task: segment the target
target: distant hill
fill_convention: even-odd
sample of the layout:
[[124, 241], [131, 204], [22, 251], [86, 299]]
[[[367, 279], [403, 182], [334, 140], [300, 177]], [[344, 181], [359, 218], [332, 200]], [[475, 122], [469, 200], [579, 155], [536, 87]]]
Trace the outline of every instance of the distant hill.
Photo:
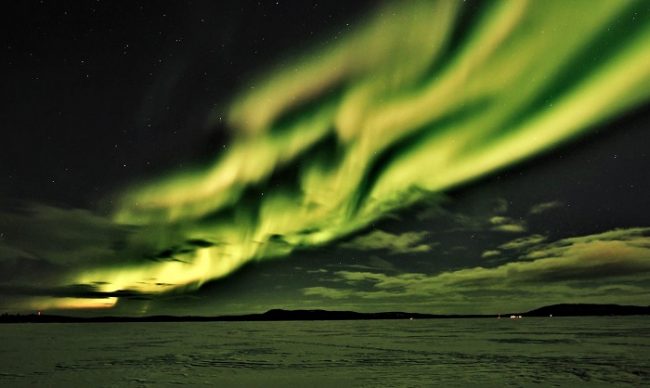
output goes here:
[[[0, 316], [0, 323], [88, 323], [111, 322], [190, 322], [235, 321], [305, 321], [328, 320], [374, 320], [397, 319], [433, 319], [456, 318], [494, 318], [497, 314], [481, 315], [443, 315], [401, 312], [389, 312], [363, 313], [351, 311], [299, 310], [273, 309], [261, 314], [254, 314], [210, 317], [202, 316], [168, 316], [120, 317], [110, 316], [85, 318], [55, 315], [14, 315], [4, 314]], [[626, 306], [611, 304], [556, 304], [517, 314], [525, 317], [574, 316], [640, 315], [650, 315], [650, 306]], [[506, 316], [511, 314], [501, 314]]]
[[302, 321], [331, 320], [366, 320], [407, 319], [478, 318], [487, 317], [483, 315], [440, 315], [404, 312], [391, 312], [363, 313], [351, 311], [303, 310], [273, 309], [264, 313], [256, 314], [221, 316], [168, 316], [164, 315], [137, 317], [120, 317], [114, 316], [92, 317], [75, 317], [45, 314], [41, 315], [32, 314], [28, 315], [14, 315], [4, 314], [0, 316], [0, 323], [87, 323], [110, 322], [199, 322], [222, 321]]
[[388, 319], [424, 319], [439, 318], [462, 317], [483, 317], [480, 315], [472, 315], [474, 316], [465, 315], [461, 316], [457, 315], [440, 315], [404, 312], [391, 312], [363, 313], [351, 311], [306, 310], [293, 310], [273, 309], [261, 314], [256, 314], [249, 316], [255, 320], [365, 320]]
[[650, 315], [650, 306], [616, 305], [618, 304], [554, 304], [536, 309], [523, 314], [525, 316], [547, 316], [551, 315], [556, 316], [597, 316], [620, 315]]

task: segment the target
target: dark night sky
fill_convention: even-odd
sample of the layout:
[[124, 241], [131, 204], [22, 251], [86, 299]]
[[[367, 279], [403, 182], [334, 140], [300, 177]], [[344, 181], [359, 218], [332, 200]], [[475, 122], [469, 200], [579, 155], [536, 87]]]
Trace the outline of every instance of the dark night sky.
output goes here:
[[[648, 96], [638, 91], [647, 86], [650, 74], [625, 94], [640, 97], [606, 116], [585, 124], [588, 135], [574, 133], [526, 156], [440, 187], [413, 171], [431, 169], [431, 176], [456, 170], [413, 163], [410, 170], [386, 179], [401, 161], [430, 160], [416, 152], [434, 138], [423, 127], [405, 123], [403, 130], [417, 133], [393, 141], [367, 158], [367, 167], [343, 131], [347, 122], [339, 117], [328, 121], [329, 132], [291, 156], [297, 138], [308, 138], [307, 130], [288, 140], [294, 125], [304, 118], [325, 116], [332, 102], [350, 101], [369, 90], [380, 96], [367, 99], [366, 105], [349, 104], [360, 116], [371, 111], [372, 105], [418, 93], [418, 86], [454, 67], [453, 58], [471, 41], [473, 26], [489, 14], [483, 2], [470, 2], [459, 13], [442, 60], [418, 67], [410, 41], [421, 42], [416, 20], [394, 31], [404, 31], [405, 50], [393, 55], [369, 44], [346, 53], [347, 57], [330, 68], [299, 78], [301, 70], [327, 63], [328, 47], [340, 47], [373, 13], [373, 1], [9, 1], [2, 16], [2, 141], [0, 142], [0, 311], [59, 309], [68, 313], [86, 313], [74, 299], [101, 303], [108, 298], [118, 298], [114, 313], [150, 313], [198, 314], [254, 312], [274, 307], [352, 309], [361, 311], [404, 309], [423, 312], [497, 312], [560, 302], [609, 302], [647, 305], [650, 294], [650, 144]], [[348, 229], [335, 211], [295, 227], [265, 206], [276, 203], [277, 209], [304, 200], [295, 192], [310, 193], [309, 179], [327, 181], [324, 171], [344, 171], [346, 157], [364, 173], [359, 184], [350, 178], [352, 214]], [[589, 69], [619, 53], [589, 54], [646, 32], [650, 23], [648, 2], [617, 12], [607, 25], [620, 35], [597, 35], [581, 55], [591, 58], [545, 78], [589, 80]], [[270, 120], [265, 134], [246, 120], [244, 125], [235, 118], [239, 100], [245, 106], [275, 80], [292, 73], [306, 90], [324, 80], [331, 83], [316, 92], [299, 93]], [[173, 201], [202, 192], [192, 173], [209, 181], [211, 166], [228, 163], [228, 151], [240, 145], [250, 151], [235, 166], [246, 172], [246, 159], [270, 166], [263, 177], [233, 182], [225, 199], [217, 205], [212, 195], [184, 208]], [[463, 129], [466, 121], [512, 102], [504, 90], [503, 96], [450, 103], [449, 113], [422, 123]], [[540, 86], [538, 104], [519, 110], [505, 124], [513, 126], [540, 111], [552, 111], [563, 95], [580, 84]], [[258, 243], [263, 247], [221, 275], [218, 264], [198, 264], [206, 254], [214, 261], [229, 255], [219, 250], [236, 242], [245, 248]], [[171, 282], [153, 266], [175, 262], [205, 268], [206, 276], [194, 275]], [[456, 166], [500, 137], [479, 135], [454, 159]], [[486, 64], [478, 69], [500, 69], [493, 77], [516, 74], [518, 63], [503, 53], [505, 68]], [[382, 201], [383, 187], [399, 187], [401, 206]], [[152, 268], [139, 283], [116, 269]], [[468, 81], [448, 96], [469, 95], [484, 84]], [[391, 45], [390, 26], [375, 30], [378, 45]], [[532, 52], [533, 62], [553, 62], [553, 54]], [[137, 190], [144, 183], [150, 183], [157, 197]], [[432, 143], [430, 155], [443, 151], [446, 143]], [[271, 98], [282, 101], [287, 80]], [[511, 153], [510, 148], [494, 148], [494, 156]], [[245, 231], [232, 237], [225, 225]], [[331, 192], [345, 192], [345, 183]], [[264, 148], [269, 143], [280, 157]], [[312, 216], [298, 211], [294, 218]]]
[[173, 168], [212, 159], [229, 137], [218, 122], [225, 101], [246, 79], [285, 52], [298, 49], [315, 36], [332, 39], [339, 31], [339, 26], [363, 10], [365, 1], [343, 6], [333, 1], [323, 2], [176, 2], [131, 1], [115, 3], [96, 1], [12, 1], [4, 15], [7, 34], [3, 34], [4, 121], [10, 136], [2, 142], [2, 192], [5, 196], [71, 206], [91, 207], [121, 184]]

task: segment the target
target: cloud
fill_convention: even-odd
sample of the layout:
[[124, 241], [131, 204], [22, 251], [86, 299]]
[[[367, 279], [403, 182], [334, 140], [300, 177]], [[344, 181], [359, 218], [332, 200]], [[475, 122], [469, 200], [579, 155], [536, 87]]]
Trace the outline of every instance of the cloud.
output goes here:
[[501, 254], [501, 251], [497, 250], [487, 250], [483, 252], [481, 256], [483, 258], [488, 258], [498, 256]]
[[370, 250], [386, 250], [392, 254], [403, 254], [429, 252], [432, 246], [421, 242], [427, 236], [428, 232], [406, 232], [399, 234], [394, 234], [380, 230], [376, 230], [368, 234], [357, 237], [350, 241], [340, 244], [340, 247], [349, 249], [365, 251]]
[[334, 299], [342, 299], [347, 298], [351, 295], [348, 291], [325, 287], [309, 287], [304, 289], [303, 290], [303, 294], [307, 296], [317, 296]]
[[493, 209], [494, 213], [499, 214], [506, 213], [508, 210], [509, 206], [509, 202], [504, 198], [498, 198], [496, 199], [495, 200], [495, 204]]
[[509, 209], [509, 201], [504, 198], [498, 198], [483, 200], [479, 205], [472, 208], [471, 214], [464, 214], [457, 211], [451, 211], [440, 205], [444, 198], [440, 199], [426, 208], [417, 214], [416, 218], [421, 221], [425, 220], [430, 221], [435, 221], [443, 231], [447, 232], [468, 231], [482, 231], [490, 228], [492, 217], [496, 220], [509, 220], [509, 218], [502, 216]]
[[552, 201], [548, 202], [545, 202], [537, 204], [531, 207], [529, 211], [530, 214], [537, 215], [553, 209], [558, 208], [564, 205], [564, 203], [559, 201]]
[[524, 224], [520, 223], [513, 223], [509, 224], [505, 224], [496, 226], [490, 230], [497, 231], [511, 233], [522, 233], [526, 231], [526, 228]]
[[398, 271], [394, 264], [389, 261], [373, 255], [369, 257], [356, 258], [354, 264], [343, 262], [333, 263], [326, 265], [331, 268], [350, 270], [376, 271], [381, 272], [387, 272], [394, 273]]
[[46, 260], [54, 264], [66, 266], [79, 266], [97, 264], [124, 263], [124, 255], [118, 257], [115, 253], [132, 232], [132, 228], [114, 224], [110, 220], [86, 210], [78, 209], [65, 209], [36, 204], [21, 203], [10, 209], [3, 209], [0, 215], [0, 230], [4, 231], [0, 243], [0, 259], [28, 258]]
[[[40, 284], [36, 285], [14, 284], [0, 284], [0, 293], [3, 297], [5, 305], [0, 307], [0, 309], [18, 311], [27, 309], [36, 310], [102, 309], [115, 307], [118, 300], [143, 301], [149, 301], [154, 298], [154, 294], [145, 293], [135, 290], [119, 289], [109, 292], [101, 291], [100, 288], [111, 284], [72, 284], [60, 286]], [[157, 296], [175, 286], [170, 284], [158, 284]]]
[[539, 234], [534, 234], [529, 236], [519, 238], [505, 243], [499, 246], [500, 249], [507, 250], [522, 250], [541, 243], [546, 240], [546, 237]]
[[532, 305], [575, 300], [598, 302], [617, 300], [624, 301], [626, 296], [637, 298], [648, 297], [647, 286], [650, 281], [650, 228], [615, 229], [604, 233], [569, 238], [538, 246], [535, 250], [524, 254], [520, 260], [489, 268], [477, 267], [439, 273], [431, 275], [420, 273], [405, 273], [394, 275], [372, 272], [359, 272], [343, 271], [335, 272], [335, 280], [347, 286], [341, 287], [324, 287], [306, 289], [302, 292], [327, 298], [335, 294], [337, 299], [348, 298], [375, 299], [426, 298], [441, 302], [456, 300], [462, 295], [465, 305], [484, 303], [496, 306], [505, 300], [519, 303], [525, 301]]
[[135, 299], [150, 299], [151, 295], [146, 293], [142, 293], [134, 290], [118, 290], [111, 292], [103, 292], [99, 290], [99, 284], [74, 284], [65, 286], [58, 287], [20, 286], [9, 287], [0, 285], [0, 293], [4, 295], [19, 296], [31, 296], [44, 297], [67, 298], [94, 299], [102, 299], [116, 297]]
[[15, 310], [27, 306], [35, 308], [73, 308], [112, 307], [119, 298], [125, 299], [144, 298], [150, 293], [163, 293], [178, 284], [168, 281], [158, 280], [155, 273], [149, 273], [136, 283], [127, 286], [97, 277], [82, 281], [74, 280], [82, 274], [92, 273], [99, 268], [103, 270], [124, 271], [136, 265], [151, 266], [163, 261], [176, 262], [181, 270], [182, 259], [198, 250], [211, 248], [214, 244], [204, 239], [197, 238], [178, 242], [174, 240], [172, 231], [163, 234], [154, 228], [150, 229], [118, 225], [106, 218], [83, 209], [61, 208], [24, 202], [15, 202], [0, 209], [0, 296], [12, 299]]
[[646, 250], [650, 250], [650, 228], [640, 228], [616, 229], [601, 233], [590, 235], [567, 238], [537, 247], [526, 254], [524, 258], [532, 259], [564, 257], [568, 255], [575, 255], [581, 252], [590, 252], [594, 250], [593, 254], [598, 254], [610, 257], [616, 256], [623, 247], [631, 249]]
[[510, 233], [521, 233], [526, 231], [526, 224], [524, 220], [515, 220], [509, 217], [501, 216], [494, 216], [489, 219], [489, 222], [492, 226], [490, 230], [494, 231], [498, 231]]

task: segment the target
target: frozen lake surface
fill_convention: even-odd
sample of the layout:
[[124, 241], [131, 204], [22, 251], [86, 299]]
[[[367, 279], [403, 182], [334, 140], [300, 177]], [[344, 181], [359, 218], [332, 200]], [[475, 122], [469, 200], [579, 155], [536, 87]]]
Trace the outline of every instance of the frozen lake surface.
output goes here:
[[0, 386], [101, 386], [110, 387], [133, 386], [169, 386], [182, 385], [262, 387], [277, 386], [399, 386], [466, 385], [523, 386], [620, 385], [641, 386], [650, 384], [650, 317], [525, 318], [521, 320], [500, 319], [456, 319], [360, 321], [127, 323], [65, 324], [0, 324]]

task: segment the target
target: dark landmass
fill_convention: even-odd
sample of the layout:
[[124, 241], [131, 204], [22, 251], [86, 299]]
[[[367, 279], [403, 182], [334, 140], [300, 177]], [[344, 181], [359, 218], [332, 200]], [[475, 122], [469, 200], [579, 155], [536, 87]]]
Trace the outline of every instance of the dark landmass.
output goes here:
[[632, 315], [650, 315], [650, 306], [616, 305], [618, 304], [557, 304], [555, 305], [545, 306], [528, 312], [522, 315], [529, 316], [589, 316], [602, 316], [615, 315], [619, 316]]
[[200, 322], [233, 321], [304, 321], [327, 320], [365, 320], [398, 319], [467, 318], [474, 318], [487, 317], [483, 315], [441, 315], [399, 312], [362, 313], [350, 311], [304, 310], [293, 310], [273, 309], [261, 314], [255, 314], [219, 316], [169, 316], [165, 315], [136, 317], [121, 317], [113, 316], [91, 317], [76, 317], [56, 315], [39, 315], [35, 314], [25, 315], [11, 315], [5, 314], [0, 317], [0, 323], [82, 323], [105, 322]]
[[[375, 320], [398, 319], [438, 319], [461, 318], [494, 318], [497, 314], [483, 315], [445, 315], [397, 312], [362, 313], [351, 311], [305, 310], [293, 310], [273, 309], [261, 314], [254, 314], [210, 317], [202, 316], [172, 316], [164, 315], [137, 317], [120, 317], [114, 316], [92, 317], [77, 317], [42, 314], [16, 315], [4, 314], [0, 316], [0, 323], [88, 323], [111, 322], [207, 322], [230, 321], [304, 321], [327, 320]], [[526, 317], [572, 316], [646, 315], [650, 315], [650, 306], [627, 306], [611, 304], [559, 304], [542, 307], [525, 313], [501, 314], [504, 319], [511, 315]]]

